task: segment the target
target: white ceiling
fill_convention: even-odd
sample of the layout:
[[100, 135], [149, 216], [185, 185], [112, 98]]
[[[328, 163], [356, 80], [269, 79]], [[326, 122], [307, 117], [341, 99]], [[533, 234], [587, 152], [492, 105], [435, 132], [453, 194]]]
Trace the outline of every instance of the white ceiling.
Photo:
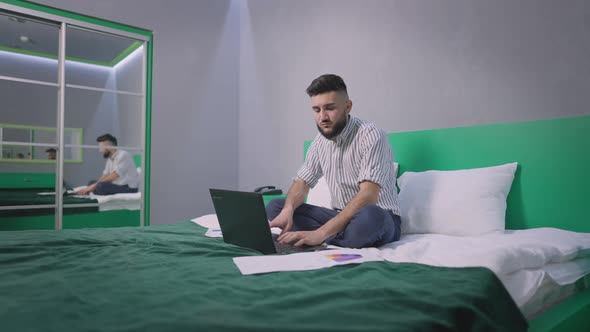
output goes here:
[[[35, 52], [54, 56], [58, 55], [59, 25], [55, 23], [32, 19], [22, 16], [17, 16], [11, 13], [0, 11], [0, 47]], [[71, 27], [66, 30], [66, 57], [83, 59], [88, 61], [104, 63], [109, 63], [128, 48], [136, 40]]]

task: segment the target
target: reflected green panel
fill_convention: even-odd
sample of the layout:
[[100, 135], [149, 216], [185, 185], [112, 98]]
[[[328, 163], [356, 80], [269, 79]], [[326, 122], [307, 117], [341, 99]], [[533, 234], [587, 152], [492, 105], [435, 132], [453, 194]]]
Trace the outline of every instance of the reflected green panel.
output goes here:
[[109, 211], [83, 214], [70, 214], [64, 216], [64, 229], [96, 228], [124, 227], [133, 226], [140, 226], [140, 218], [139, 211], [121, 210], [117, 210], [115, 211]]

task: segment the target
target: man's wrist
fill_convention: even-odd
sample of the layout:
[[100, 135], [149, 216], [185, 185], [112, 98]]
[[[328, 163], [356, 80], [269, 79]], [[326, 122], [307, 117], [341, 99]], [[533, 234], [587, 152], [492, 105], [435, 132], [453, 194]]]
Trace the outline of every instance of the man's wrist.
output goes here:
[[293, 206], [285, 204], [282, 210], [282, 213], [290, 214], [292, 216], [294, 214], [294, 210]]
[[334, 234], [330, 234], [330, 232], [323, 227], [321, 227], [316, 230], [321, 237], [322, 239], [322, 241], [324, 241], [331, 237]]

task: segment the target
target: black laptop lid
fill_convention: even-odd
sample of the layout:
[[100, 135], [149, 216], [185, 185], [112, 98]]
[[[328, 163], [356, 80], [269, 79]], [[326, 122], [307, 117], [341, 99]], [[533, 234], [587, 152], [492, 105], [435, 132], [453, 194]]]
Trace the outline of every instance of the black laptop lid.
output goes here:
[[259, 193], [234, 191], [217, 189], [209, 189], [223, 236], [225, 242], [240, 246], [257, 250], [265, 254], [271, 254], [276, 253], [262, 197]]

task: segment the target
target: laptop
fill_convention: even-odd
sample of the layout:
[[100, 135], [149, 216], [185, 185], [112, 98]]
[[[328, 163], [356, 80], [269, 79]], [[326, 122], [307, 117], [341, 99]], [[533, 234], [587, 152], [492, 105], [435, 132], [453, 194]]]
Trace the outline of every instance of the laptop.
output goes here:
[[218, 189], [209, 189], [212, 200], [223, 236], [224, 242], [256, 250], [264, 254], [289, 253], [307, 251], [313, 251], [326, 249], [325, 245], [311, 247], [307, 246], [297, 247], [293, 245], [281, 243], [276, 240], [278, 235], [272, 234], [267, 217], [262, 195], [260, 193], [235, 191]]

